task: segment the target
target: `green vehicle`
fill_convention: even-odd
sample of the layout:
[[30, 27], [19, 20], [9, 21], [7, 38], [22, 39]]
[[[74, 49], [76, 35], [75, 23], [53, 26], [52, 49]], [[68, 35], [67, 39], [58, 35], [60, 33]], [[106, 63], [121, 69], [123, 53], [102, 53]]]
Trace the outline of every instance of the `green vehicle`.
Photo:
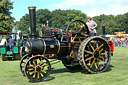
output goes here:
[[20, 52], [20, 48], [21, 46], [18, 39], [17, 40], [17, 36], [20, 34], [16, 33], [2, 32], [0, 32], [0, 35], [4, 35], [8, 36], [11, 35], [16, 36], [12, 38], [15, 40], [14, 46], [13, 46], [11, 51], [10, 49], [10, 43], [8, 42], [8, 38], [7, 40], [7, 44], [4, 46], [0, 47], [0, 53], [3, 61], [10, 60], [20, 60], [21, 59]]

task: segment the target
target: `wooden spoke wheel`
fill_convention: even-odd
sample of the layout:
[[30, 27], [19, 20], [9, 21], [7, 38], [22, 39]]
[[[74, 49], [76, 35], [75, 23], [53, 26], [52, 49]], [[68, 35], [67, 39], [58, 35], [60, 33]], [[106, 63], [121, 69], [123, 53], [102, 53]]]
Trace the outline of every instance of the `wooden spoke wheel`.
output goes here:
[[67, 27], [66, 30], [66, 37], [68, 42], [71, 43], [76, 44], [80, 44], [84, 38], [88, 36], [89, 32], [89, 30], [87, 26], [83, 21], [79, 20], [75, 20], [71, 22], [70, 22]]
[[82, 68], [86, 71], [90, 73], [100, 73], [106, 70], [110, 63], [111, 54], [110, 53], [110, 49], [108, 43], [101, 37], [97, 36], [93, 36], [93, 37], [86, 38], [81, 44], [79, 48], [78, 54], [80, 58], [80, 62], [82, 66]]
[[23, 75], [25, 75], [24, 72], [24, 68], [25, 64], [29, 58], [28, 54], [27, 54], [23, 56], [20, 61], [20, 70]]
[[47, 58], [44, 57], [40, 55], [35, 55], [37, 56], [34, 56], [30, 58], [29, 59], [26, 63], [25, 66], [24, 71], [27, 78], [32, 82], [38, 82], [46, 80], [49, 75], [50, 75], [51, 71], [51, 67], [50, 63]]

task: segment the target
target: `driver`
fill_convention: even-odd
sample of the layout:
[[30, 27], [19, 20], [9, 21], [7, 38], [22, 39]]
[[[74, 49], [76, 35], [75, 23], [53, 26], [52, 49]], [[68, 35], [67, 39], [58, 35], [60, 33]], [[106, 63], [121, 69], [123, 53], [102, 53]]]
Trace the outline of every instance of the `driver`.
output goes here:
[[97, 25], [95, 21], [94, 22], [92, 17], [89, 17], [87, 18], [88, 22], [86, 23], [89, 29], [90, 33], [90, 35], [93, 35], [91, 36], [96, 35], [96, 29], [98, 25]]

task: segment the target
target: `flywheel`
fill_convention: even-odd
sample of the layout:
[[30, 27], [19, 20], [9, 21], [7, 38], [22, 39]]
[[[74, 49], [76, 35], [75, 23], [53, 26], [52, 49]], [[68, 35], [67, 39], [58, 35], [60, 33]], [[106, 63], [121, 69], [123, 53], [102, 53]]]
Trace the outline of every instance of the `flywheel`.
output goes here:
[[89, 30], [87, 26], [83, 21], [79, 20], [73, 20], [75, 21], [71, 21], [68, 25], [66, 29], [66, 36], [68, 43], [76, 44], [80, 44], [84, 38], [88, 36], [89, 32]]

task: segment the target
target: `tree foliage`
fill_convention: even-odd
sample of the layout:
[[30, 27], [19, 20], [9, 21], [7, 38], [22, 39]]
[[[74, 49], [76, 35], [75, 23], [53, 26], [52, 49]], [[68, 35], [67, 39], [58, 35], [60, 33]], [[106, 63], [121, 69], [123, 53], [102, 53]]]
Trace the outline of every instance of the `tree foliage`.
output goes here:
[[[41, 30], [42, 26], [42, 25], [46, 24], [44, 25], [47, 26], [47, 20], [48, 22], [48, 27], [51, 28], [58, 28], [65, 29], [69, 23], [73, 20], [78, 19], [86, 21], [87, 16], [85, 16], [87, 15], [78, 10], [64, 10], [58, 9], [54, 10], [51, 12], [47, 9], [40, 9], [36, 11], [36, 26], [38, 34], [40, 30]], [[18, 29], [22, 31], [23, 33], [27, 33], [30, 31], [28, 30], [30, 25], [29, 22], [29, 18], [28, 14], [27, 14], [23, 16], [20, 20], [21, 21], [14, 23], [18, 25]]]
[[12, 24], [14, 19], [11, 15], [11, 14], [10, 10], [13, 9], [13, 2], [12, 2], [9, 0], [0, 0], [0, 31], [4, 31], [4, 32], [13, 30], [12, 29]]
[[[51, 12], [47, 9], [39, 9], [38, 11], [37, 9], [36, 16], [36, 24], [37, 32], [39, 32], [42, 26], [42, 24], [46, 24], [44, 25], [47, 26], [47, 21], [49, 22], [48, 24], [49, 28], [58, 28], [65, 29], [69, 23], [73, 20], [79, 19], [80, 20], [84, 21], [86, 24], [87, 20], [87, 15], [83, 13], [79, 10], [64, 10], [58, 9], [54, 10]], [[102, 25], [105, 25], [106, 30], [106, 34], [113, 34], [115, 32], [126, 31], [124, 32], [128, 33], [128, 13], [126, 13], [124, 14], [115, 16], [113, 15], [107, 15], [101, 14], [103, 15], [93, 17], [93, 19], [98, 25], [98, 26], [97, 30], [98, 34], [102, 34]], [[29, 31], [29, 17], [27, 13], [26, 15], [25, 15], [21, 18], [19, 22], [17, 22], [19, 30], [20, 30], [24, 33], [28, 33]]]

